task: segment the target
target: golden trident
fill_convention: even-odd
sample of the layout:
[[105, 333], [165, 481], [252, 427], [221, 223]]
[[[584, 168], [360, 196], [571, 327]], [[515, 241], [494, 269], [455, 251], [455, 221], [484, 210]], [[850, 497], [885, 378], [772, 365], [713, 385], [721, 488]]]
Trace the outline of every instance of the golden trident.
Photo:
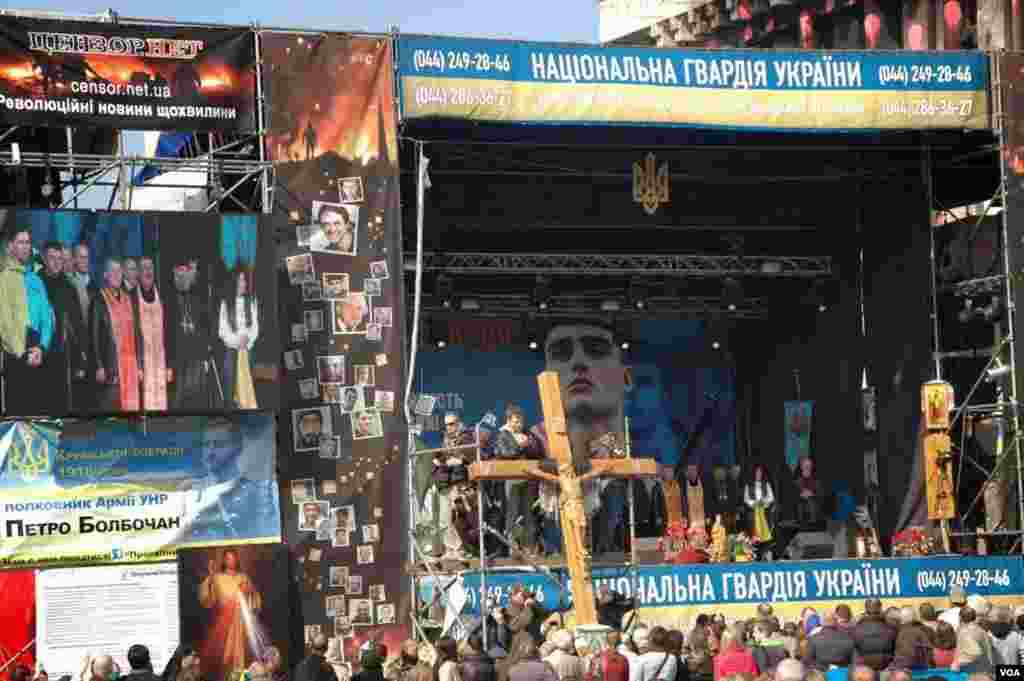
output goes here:
[[12, 476], [16, 475], [24, 481], [32, 481], [50, 473], [49, 446], [45, 438], [37, 435], [29, 424], [16, 424], [13, 429], [8, 469]]
[[658, 168], [654, 153], [648, 153], [643, 163], [637, 161], [633, 165], [633, 199], [635, 203], [640, 203], [647, 214], [653, 215], [661, 204], [668, 204], [670, 197], [670, 183], [668, 163], [664, 162]]

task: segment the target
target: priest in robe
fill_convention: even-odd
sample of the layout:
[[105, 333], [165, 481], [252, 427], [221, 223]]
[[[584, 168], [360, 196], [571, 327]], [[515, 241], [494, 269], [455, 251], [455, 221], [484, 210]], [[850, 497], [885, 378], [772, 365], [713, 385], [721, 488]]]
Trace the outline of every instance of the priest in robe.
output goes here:
[[98, 387], [96, 409], [103, 412], [126, 412], [137, 411], [141, 408], [140, 385], [142, 374], [139, 363], [139, 350], [141, 343], [138, 322], [133, 307], [131, 297], [123, 288], [123, 275], [120, 261], [114, 258], [107, 258], [104, 269], [104, 287], [94, 296], [90, 310], [89, 331], [91, 343], [93, 366], [92, 373]]
[[64, 273], [64, 247], [59, 241], [49, 241], [43, 247], [44, 269], [41, 277], [54, 313], [54, 334], [51, 349], [42, 367], [45, 392], [53, 408], [70, 411], [76, 406], [71, 398], [71, 383], [83, 380], [86, 376], [88, 356], [88, 333], [77, 290]]
[[715, 517], [716, 509], [714, 499], [713, 486], [707, 482], [701, 474], [698, 464], [689, 462], [686, 467], [686, 474], [684, 479], [681, 483], [682, 489], [681, 499], [683, 508], [683, 518], [687, 521], [690, 528], [707, 528], [707, 522]]
[[144, 411], [166, 411], [168, 403], [167, 394], [167, 385], [172, 377], [166, 358], [164, 319], [164, 311], [158, 287], [155, 285], [156, 275], [155, 265], [152, 257], [146, 256], [139, 259], [139, 280], [132, 296], [133, 303], [139, 324], [141, 343], [139, 350], [140, 362], [142, 369], [142, 403]]

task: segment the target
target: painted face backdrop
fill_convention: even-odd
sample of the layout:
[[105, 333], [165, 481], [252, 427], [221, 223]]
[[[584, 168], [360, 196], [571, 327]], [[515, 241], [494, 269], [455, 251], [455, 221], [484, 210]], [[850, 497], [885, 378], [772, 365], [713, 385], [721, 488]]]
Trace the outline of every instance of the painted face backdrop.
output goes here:
[[261, 546], [241, 545], [184, 550], [178, 553], [181, 626], [180, 640], [194, 646], [201, 659], [203, 676], [214, 681], [224, 681], [236, 673], [247, 669], [255, 661], [272, 659], [273, 648], [280, 654], [281, 670], [286, 670], [297, 661], [291, 659], [291, 636], [289, 628], [291, 604], [288, 594], [288, 556], [286, 547], [269, 545]]
[[[297, 559], [305, 627], [340, 639], [348, 661], [358, 661], [357, 647], [373, 636], [393, 650], [408, 636], [409, 589], [403, 570], [407, 543], [404, 495], [405, 430], [401, 414], [403, 321], [396, 147], [391, 54], [389, 41], [338, 35], [302, 36], [267, 33], [262, 36], [270, 109], [268, 149], [277, 166], [277, 200], [294, 221], [293, 238], [286, 246], [281, 299], [289, 362], [284, 395], [291, 412], [292, 435], [282, 460], [289, 482], [284, 488], [286, 538]], [[311, 397], [311, 381], [319, 386]]]
[[8, 415], [55, 415], [136, 412], [198, 412], [273, 409], [279, 405], [279, 389], [276, 379], [280, 357], [275, 279], [254, 275], [274, 268], [275, 246], [270, 219], [254, 215], [214, 215], [25, 210], [0, 212], [5, 232], [12, 236], [5, 254], [3, 305], [13, 320], [26, 320], [0, 328], [8, 375], [3, 404]]

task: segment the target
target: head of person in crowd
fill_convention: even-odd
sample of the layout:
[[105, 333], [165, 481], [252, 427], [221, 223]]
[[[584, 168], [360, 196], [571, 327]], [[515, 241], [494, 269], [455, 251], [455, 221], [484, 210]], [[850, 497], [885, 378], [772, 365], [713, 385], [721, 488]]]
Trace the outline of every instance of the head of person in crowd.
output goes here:
[[90, 665], [91, 679], [94, 681], [110, 681], [113, 677], [116, 667], [113, 658], [109, 655], [99, 655], [92, 659]]
[[149, 649], [145, 645], [135, 644], [130, 647], [127, 652], [127, 660], [132, 672], [141, 671], [152, 671], [152, 666]]
[[771, 605], [767, 603], [762, 603], [757, 606], [758, 617], [762, 619], [767, 619], [773, 617], [773, 609]]
[[666, 638], [666, 652], [678, 656], [682, 656], [682, 651], [685, 641], [683, 634], [679, 631], [674, 629], [669, 631]]
[[919, 615], [921, 621], [930, 626], [934, 626], [937, 620], [937, 613], [935, 607], [930, 603], [924, 603], [919, 608]]
[[838, 626], [845, 627], [852, 624], [853, 617], [851, 608], [845, 604], [840, 604], [835, 609], [835, 614]]
[[873, 618], [878, 618], [882, 615], [883, 607], [880, 599], [874, 598], [870, 598], [865, 601], [864, 608], [865, 616]]
[[848, 674], [848, 681], [875, 681], [875, 673], [872, 668], [865, 665], [856, 664], [849, 667]]
[[952, 587], [950, 591], [949, 598], [952, 607], [962, 607], [967, 604], [967, 599], [965, 591], [961, 585], [957, 584]]
[[960, 625], [969, 625], [976, 622], [977, 616], [973, 608], [966, 606], [961, 609], [960, 616]]
[[575, 643], [572, 635], [567, 629], [559, 629], [554, 634], [552, 641], [556, 649], [570, 654], [575, 648]]
[[916, 624], [918, 621], [918, 615], [916, 610], [911, 606], [905, 606], [900, 609], [900, 626], [910, 626]]
[[897, 668], [889, 671], [888, 681], [912, 681], [912, 673], [910, 670]]
[[991, 611], [991, 605], [986, 598], [978, 594], [973, 594], [967, 598], [967, 605], [974, 610], [978, 620], [983, 620], [987, 619]]
[[775, 675], [775, 681], [803, 681], [805, 674], [805, 669], [803, 664], [798, 660], [792, 658], [788, 658], [779, 662], [776, 668]]
[[649, 650], [657, 652], [665, 652], [667, 645], [667, 631], [664, 627], [656, 626], [650, 630], [649, 639]]
[[943, 621], [939, 621], [936, 625], [933, 641], [934, 648], [944, 650], [951, 650], [955, 649], [957, 643], [956, 632], [950, 623]]
[[649, 630], [644, 626], [637, 626], [634, 630], [631, 638], [637, 652], [642, 654], [649, 650]]

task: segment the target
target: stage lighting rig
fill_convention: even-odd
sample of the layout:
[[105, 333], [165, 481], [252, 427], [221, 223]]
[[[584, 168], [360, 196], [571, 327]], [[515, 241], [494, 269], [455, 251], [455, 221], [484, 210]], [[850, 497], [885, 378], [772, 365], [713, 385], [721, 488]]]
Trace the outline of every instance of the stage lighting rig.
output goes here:
[[742, 305], [744, 298], [744, 294], [742, 285], [740, 281], [731, 277], [729, 277], [723, 280], [722, 293], [722, 303], [724, 308], [730, 312], [734, 312]]
[[441, 273], [437, 278], [435, 286], [435, 295], [441, 302], [442, 307], [447, 308], [451, 308], [454, 303], [454, 283], [451, 277]]
[[637, 310], [645, 310], [648, 304], [648, 292], [645, 286], [636, 281], [630, 283], [628, 291], [628, 297], [633, 308]]
[[533, 293], [534, 305], [540, 310], [545, 311], [549, 309], [552, 297], [551, 280], [543, 276], [537, 276]]

